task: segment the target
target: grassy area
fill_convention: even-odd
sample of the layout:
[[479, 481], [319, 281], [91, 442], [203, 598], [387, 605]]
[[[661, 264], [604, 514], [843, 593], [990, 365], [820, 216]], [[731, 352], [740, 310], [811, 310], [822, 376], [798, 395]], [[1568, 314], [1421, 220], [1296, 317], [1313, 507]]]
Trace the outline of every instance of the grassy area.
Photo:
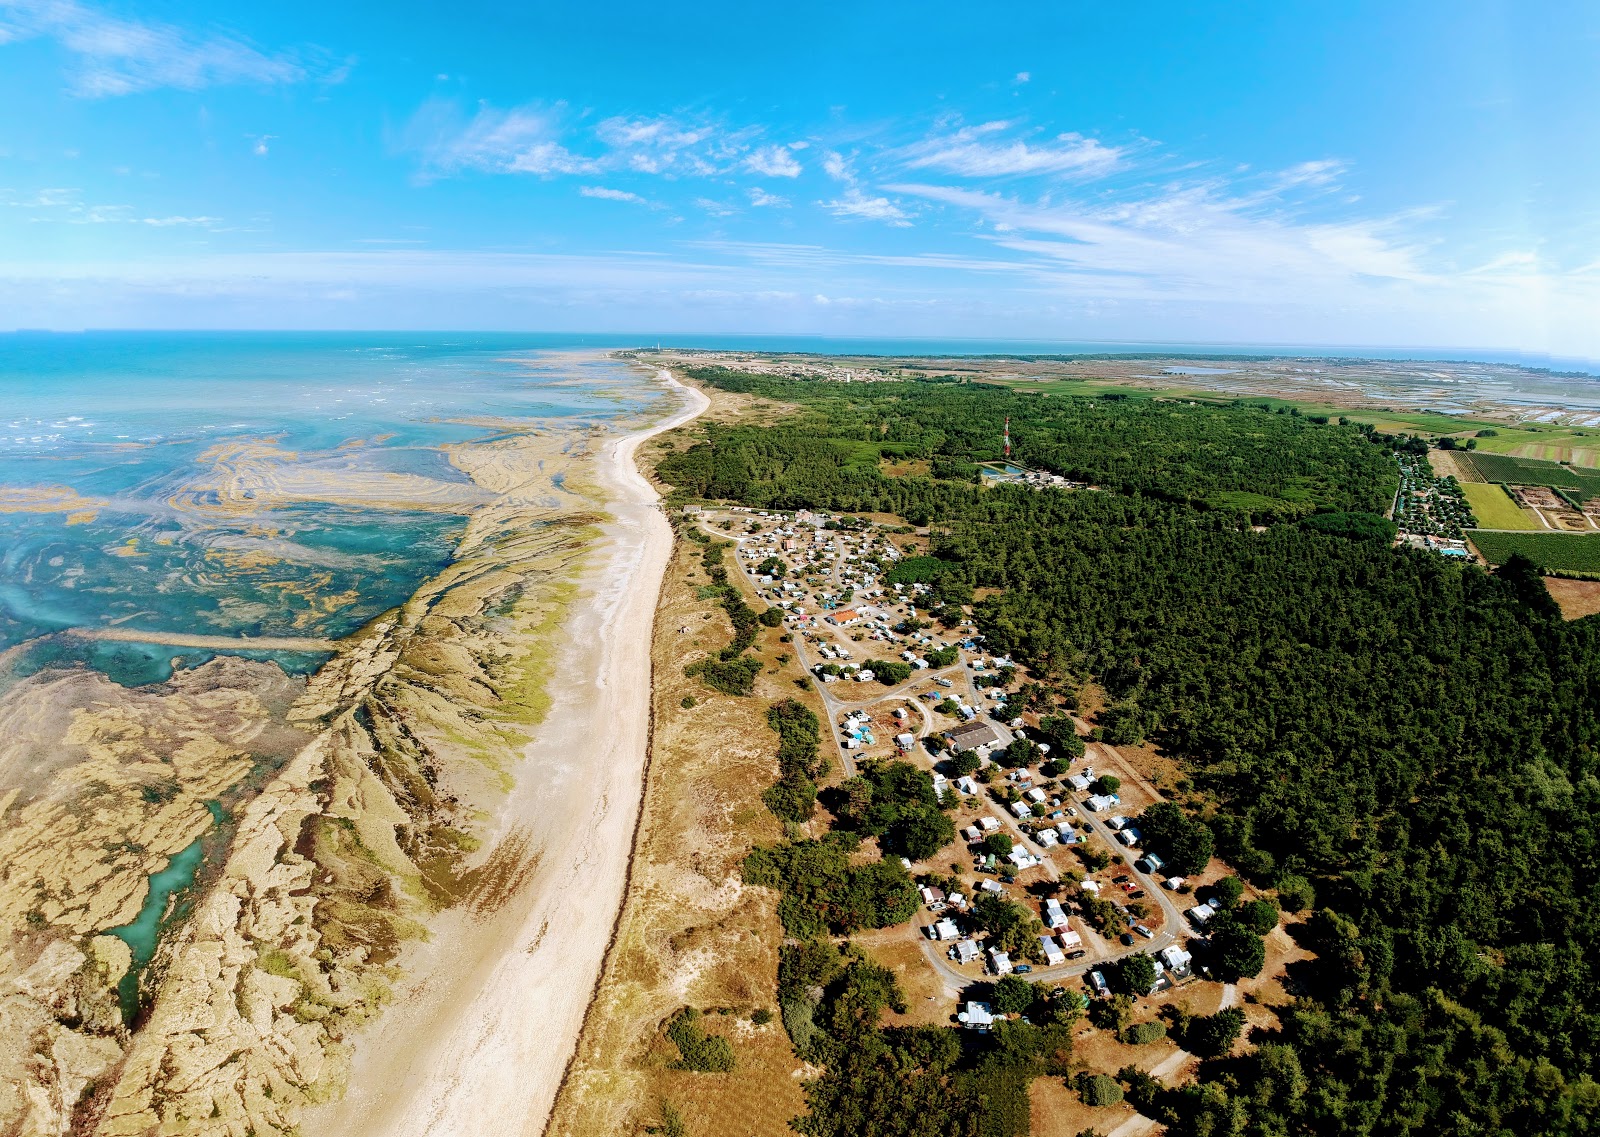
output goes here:
[[1568, 427], [1530, 427], [1517, 428], [1497, 427], [1495, 436], [1478, 439], [1479, 451], [1554, 461], [1567, 461], [1590, 468], [1600, 467], [1600, 430]]
[[1549, 571], [1600, 573], [1600, 535], [1570, 535], [1551, 532], [1523, 533], [1505, 533], [1476, 530], [1469, 534], [1471, 541], [1491, 564], [1501, 564], [1515, 553], [1521, 553]]
[[1582, 470], [1552, 462], [1503, 455], [1474, 452], [1468, 456], [1471, 463], [1487, 481], [1519, 485], [1557, 487], [1572, 491], [1581, 499], [1600, 495], [1600, 472]]
[[1485, 482], [1461, 482], [1461, 488], [1473, 512], [1481, 526], [1488, 529], [1521, 530], [1537, 530], [1543, 528], [1537, 518], [1517, 504], [1500, 484]]

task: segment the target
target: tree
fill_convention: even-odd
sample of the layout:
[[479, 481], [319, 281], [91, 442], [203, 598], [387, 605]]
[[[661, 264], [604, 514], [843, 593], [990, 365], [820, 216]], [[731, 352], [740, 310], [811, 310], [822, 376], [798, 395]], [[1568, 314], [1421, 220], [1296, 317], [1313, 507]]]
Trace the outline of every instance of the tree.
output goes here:
[[1264, 936], [1278, 925], [1278, 906], [1266, 897], [1246, 902], [1237, 913], [1240, 922], [1258, 934]]
[[1067, 763], [1084, 755], [1085, 749], [1083, 741], [1077, 734], [1076, 725], [1070, 717], [1065, 715], [1046, 715], [1040, 718], [1039, 729], [1052, 746], [1054, 756]]
[[994, 986], [991, 1003], [994, 1010], [1002, 1014], [1025, 1013], [1034, 1004], [1035, 992], [1031, 984], [1017, 976], [1008, 975], [999, 979]]
[[1094, 787], [1097, 793], [1104, 794], [1115, 794], [1121, 787], [1121, 780], [1112, 774], [1102, 774], [1096, 780]]
[[1001, 765], [1008, 768], [1023, 768], [1038, 762], [1042, 756], [1037, 744], [1025, 737], [1017, 737], [1004, 750], [994, 753], [993, 758]]
[[778, 627], [783, 623], [784, 613], [782, 609], [775, 607], [768, 607], [761, 613], [759, 620], [765, 627], [772, 628]]
[[985, 837], [982, 847], [986, 853], [998, 857], [1005, 857], [1013, 851], [1014, 841], [1012, 837], [1006, 833], [996, 832]]
[[1136, 953], [1123, 958], [1118, 966], [1118, 976], [1121, 987], [1129, 994], [1139, 996], [1146, 995], [1155, 984], [1157, 976], [1154, 960], [1150, 956], [1140, 953]]
[[976, 751], [968, 749], [957, 752], [953, 757], [948, 760], [950, 772], [958, 777], [971, 775], [977, 771], [981, 764], [981, 759]]
[[1227, 983], [1242, 978], [1252, 978], [1259, 975], [1265, 961], [1265, 949], [1262, 937], [1245, 925], [1227, 915], [1219, 915], [1212, 920], [1208, 946], [1208, 961], [1213, 973]]
[[1285, 912], [1296, 913], [1314, 908], [1316, 903], [1316, 893], [1311, 883], [1303, 875], [1291, 874], [1280, 877], [1277, 882], [1279, 904]]
[[890, 851], [897, 851], [913, 861], [927, 860], [955, 839], [955, 828], [952, 819], [941, 810], [924, 806], [907, 812], [889, 828], [887, 846]]
[[1042, 957], [1042, 951], [1037, 938], [1042, 932], [1041, 922], [1029, 912], [1010, 900], [985, 892], [972, 904], [972, 916], [977, 925], [987, 931], [990, 945], [1015, 956], [1032, 959]]
[[1224, 911], [1231, 910], [1238, 904], [1243, 892], [1243, 883], [1235, 876], [1230, 875], [1221, 878], [1212, 885], [1211, 891], [1213, 896], [1218, 899]]
[[1245, 1020], [1243, 1009], [1231, 1007], [1209, 1016], [1196, 1016], [1189, 1021], [1182, 1035], [1181, 1042], [1184, 1048], [1204, 1058], [1220, 1057], [1230, 1051], [1241, 1033]]
[[1145, 845], [1161, 855], [1169, 872], [1175, 875], [1192, 875], [1203, 871], [1210, 861], [1214, 840], [1210, 830], [1201, 820], [1188, 818], [1174, 802], [1162, 801], [1149, 806], [1140, 816], [1138, 823]]

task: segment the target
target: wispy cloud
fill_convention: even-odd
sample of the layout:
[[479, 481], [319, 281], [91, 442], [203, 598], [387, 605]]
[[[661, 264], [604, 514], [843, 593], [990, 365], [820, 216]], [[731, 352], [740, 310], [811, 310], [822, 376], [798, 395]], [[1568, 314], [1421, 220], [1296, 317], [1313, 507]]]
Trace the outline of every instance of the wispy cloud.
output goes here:
[[769, 207], [786, 208], [790, 206], [789, 198], [769, 193], [759, 187], [751, 187], [748, 192], [749, 199], [752, 205], [758, 207]]
[[20, 195], [8, 190], [0, 190], [0, 206], [31, 211], [30, 222], [80, 225], [101, 224], [134, 224], [158, 228], [187, 227], [215, 228], [223, 222], [220, 217], [175, 215], [147, 216], [132, 206], [120, 204], [91, 204], [83, 202], [81, 190], [65, 188], [48, 188]]
[[789, 147], [777, 145], [769, 145], [751, 152], [745, 159], [744, 164], [747, 169], [767, 177], [797, 178], [803, 171], [802, 166], [794, 157]]
[[602, 186], [581, 186], [579, 192], [582, 196], [590, 198], [635, 204], [654, 208], [654, 203], [636, 193]]
[[504, 173], [516, 172], [541, 175], [598, 173], [602, 165], [595, 159], [574, 154], [558, 141], [556, 115], [537, 107], [501, 109], [482, 104], [470, 118], [464, 116], [458, 104], [446, 99], [433, 99], [423, 104], [407, 126], [401, 144], [419, 155], [425, 176], [434, 176], [468, 170]]
[[911, 223], [909, 214], [886, 196], [869, 197], [858, 188], [852, 186], [839, 198], [821, 203], [823, 207], [837, 217], [882, 222], [897, 227], [908, 227]]
[[273, 85], [307, 81], [322, 64], [316, 53], [294, 52], [268, 53], [239, 37], [222, 34], [194, 35], [170, 25], [115, 16], [75, 0], [0, 0], [0, 44], [32, 38], [52, 38], [74, 58], [68, 77], [70, 90], [85, 97], [117, 96], [166, 87], [194, 90], [220, 84], [251, 83]]
[[1123, 156], [1120, 150], [1075, 133], [1061, 133], [1041, 143], [1030, 143], [1027, 139], [1001, 137], [1013, 129], [1013, 123], [994, 121], [931, 137], [901, 149], [900, 158], [908, 168], [937, 170], [969, 178], [992, 178], [1047, 174], [1100, 175], [1115, 168]]

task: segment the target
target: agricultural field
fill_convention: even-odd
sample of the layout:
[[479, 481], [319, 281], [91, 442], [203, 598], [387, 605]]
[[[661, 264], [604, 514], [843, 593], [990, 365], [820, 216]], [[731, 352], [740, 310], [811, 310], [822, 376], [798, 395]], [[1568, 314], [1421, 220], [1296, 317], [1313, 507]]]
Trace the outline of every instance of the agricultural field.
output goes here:
[[1538, 519], [1515, 502], [1500, 484], [1484, 482], [1463, 482], [1460, 487], [1480, 525], [1487, 529], [1514, 530], [1538, 530], [1543, 528]]
[[1474, 530], [1468, 534], [1471, 541], [1492, 565], [1502, 564], [1515, 553], [1521, 553], [1548, 571], [1593, 573], [1600, 574], [1600, 535], [1569, 535], [1549, 532], [1511, 533]]
[[1600, 467], [1600, 430], [1553, 426], [1517, 428], [1498, 426], [1492, 436], [1477, 438], [1478, 450], [1491, 453], [1559, 462], [1570, 462], [1577, 466], [1589, 468]]
[[1558, 463], [1476, 451], [1467, 455], [1467, 459], [1487, 481], [1530, 486], [1544, 486], [1569, 490], [1579, 499], [1600, 496], [1600, 472], [1566, 466]]

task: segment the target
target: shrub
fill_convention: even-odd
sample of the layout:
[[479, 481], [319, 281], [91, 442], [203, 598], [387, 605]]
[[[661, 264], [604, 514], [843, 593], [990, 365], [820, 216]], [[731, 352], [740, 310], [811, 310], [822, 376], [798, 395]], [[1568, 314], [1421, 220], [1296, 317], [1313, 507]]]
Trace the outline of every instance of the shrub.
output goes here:
[[754, 1010], [751, 1016], [752, 1023], [759, 1026], [764, 1026], [771, 1022], [773, 1018], [772, 1012], [766, 1008], [759, 1008]]
[[673, 1064], [674, 1068], [697, 1072], [728, 1072], [734, 1068], [734, 1059], [731, 1046], [726, 1038], [705, 1034], [700, 1022], [701, 1016], [697, 1010], [686, 1007], [677, 1012], [667, 1023], [666, 1035], [679, 1048], [681, 1059]]
[[1146, 1045], [1159, 1040], [1165, 1036], [1167, 1032], [1165, 1024], [1153, 1021], [1134, 1024], [1122, 1032], [1122, 1041], [1131, 1045]]
[[1120, 788], [1121, 784], [1120, 779], [1113, 775], [1105, 774], [1098, 777], [1094, 787], [1099, 794], [1115, 794]]
[[1079, 1074], [1076, 1087], [1083, 1102], [1092, 1107], [1106, 1107], [1120, 1103], [1124, 1097], [1124, 1091], [1114, 1079], [1104, 1074]]
[[697, 699], [691, 695], [685, 695], [680, 702], [682, 708], [687, 709], [694, 708], [697, 704]]

